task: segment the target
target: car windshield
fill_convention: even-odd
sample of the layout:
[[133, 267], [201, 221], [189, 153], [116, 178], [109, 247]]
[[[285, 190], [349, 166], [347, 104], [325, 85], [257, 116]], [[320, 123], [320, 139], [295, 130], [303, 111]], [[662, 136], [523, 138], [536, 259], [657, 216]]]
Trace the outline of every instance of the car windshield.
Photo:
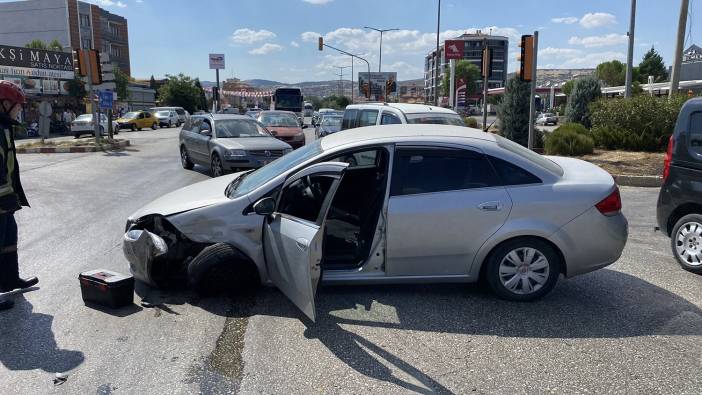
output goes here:
[[76, 119], [76, 121], [88, 121], [92, 119], [92, 115], [90, 114], [85, 114], [78, 116]]
[[559, 165], [545, 157], [526, 148], [521, 145], [503, 137], [495, 135], [496, 142], [498, 146], [515, 154], [541, 167], [550, 172], [560, 176], [564, 174], [563, 170]]
[[233, 181], [227, 189], [229, 198], [233, 198], [247, 194], [271, 180], [277, 176], [291, 169], [321, 153], [322, 152], [321, 143], [321, 139], [316, 141], [281, 157], [267, 165], [260, 168], [250, 173], [245, 174]]
[[299, 125], [297, 120], [294, 116], [286, 114], [263, 114], [260, 120], [265, 126], [278, 127], [298, 127]]
[[341, 127], [342, 118], [340, 117], [326, 117], [321, 121], [321, 126]]
[[136, 112], [127, 112], [123, 117], [123, 118], [130, 119], [136, 118], [138, 115], [138, 113]]
[[219, 138], [229, 138], [252, 137], [266, 137], [271, 136], [264, 127], [254, 120], [238, 119], [229, 119], [225, 120], [219, 120], [215, 121], [216, 136]]
[[407, 122], [410, 124], [442, 124], [460, 126], [466, 126], [460, 116], [456, 114], [440, 113], [415, 113], [413, 114], [406, 114]]
[[166, 117], [170, 116], [170, 112], [168, 111], [158, 111], [157, 113], [156, 111], [156, 116]]

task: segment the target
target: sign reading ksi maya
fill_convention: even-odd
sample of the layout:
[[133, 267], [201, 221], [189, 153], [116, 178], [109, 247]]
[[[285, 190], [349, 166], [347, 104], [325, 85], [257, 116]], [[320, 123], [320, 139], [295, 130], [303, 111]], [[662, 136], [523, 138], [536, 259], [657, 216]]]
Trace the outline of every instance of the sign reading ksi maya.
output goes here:
[[44, 50], [0, 45], [0, 75], [4, 75], [51, 78], [60, 79], [70, 79], [74, 78], [74, 70], [72, 57], [71, 53]]

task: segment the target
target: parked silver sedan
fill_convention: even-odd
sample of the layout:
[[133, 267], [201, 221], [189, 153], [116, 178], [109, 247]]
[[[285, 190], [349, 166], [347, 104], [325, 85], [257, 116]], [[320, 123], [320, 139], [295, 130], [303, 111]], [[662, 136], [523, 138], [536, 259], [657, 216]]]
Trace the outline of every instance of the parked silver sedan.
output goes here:
[[124, 252], [136, 278], [156, 286], [166, 284], [171, 276], [185, 276], [196, 291], [207, 292], [259, 284], [275, 285], [311, 319], [315, 319], [314, 296], [319, 281], [331, 283], [409, 283], [486, 281], [499, 297], [519, 301], [535, 300], [552, 290], [560, 275], [571, 277], [604, 267], [619, 259], [628, 237], [628, 222], [622, 214], [619, 191], [612, 177], [599, 167], [577, 159], [541, 156], [501, 137], [468, 128], [444, 125], [385, 125], [335, 133], [295, 151], [253, 172], [243, 172], [198, 183], [163, 196], [129, 216], [124, 239]]
[[263, 166], [292, 151], [291, 146], [273, 137], [267, 129], [257, 121], [247, 116], [235, 115], [207, 114], [209, 115], [192, 116], [186, 121], [180, 133], [179, 141], [182, 166], [187, 169], [192, 169], [196, 163], [208, 167], [212, 176], [217, 177], [235, 170], [257, 168]]

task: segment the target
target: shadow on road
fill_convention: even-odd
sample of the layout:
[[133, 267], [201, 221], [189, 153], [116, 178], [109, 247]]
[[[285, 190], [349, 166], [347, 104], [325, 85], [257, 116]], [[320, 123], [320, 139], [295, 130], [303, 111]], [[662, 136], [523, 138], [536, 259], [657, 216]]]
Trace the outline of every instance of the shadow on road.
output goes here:
[[53, 316], [33, 312], [33, 305], [26, 300], [23, 296], [15, 297], [15, 307], [8, 311], [0, 313], [0, 363], [10, 370], [29, 370], [40, 369], [47, 372], [67, 372], [77, 367], [83, 363], [85, 357], [81, 351], [64, 350], [59, 348], [56, 342], [52, 329]]

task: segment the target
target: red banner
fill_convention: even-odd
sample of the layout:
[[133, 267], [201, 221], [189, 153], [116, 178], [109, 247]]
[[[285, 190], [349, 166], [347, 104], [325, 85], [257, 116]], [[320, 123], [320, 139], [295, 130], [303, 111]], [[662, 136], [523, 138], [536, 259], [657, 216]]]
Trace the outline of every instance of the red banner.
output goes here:
[[463, 59], [464, 55], [464, 47], [465, 41], [461, 40], [445, 40], [445, 60], [459, 59]]

